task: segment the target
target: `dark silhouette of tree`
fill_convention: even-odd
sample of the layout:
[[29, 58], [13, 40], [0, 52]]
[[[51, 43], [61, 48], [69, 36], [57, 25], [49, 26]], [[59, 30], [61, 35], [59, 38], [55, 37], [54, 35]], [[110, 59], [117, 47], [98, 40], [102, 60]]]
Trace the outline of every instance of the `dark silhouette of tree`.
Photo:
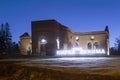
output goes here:
[[8, 50], [7, 53], [8, 51], [11, 52], [12, 42], [12, 38], [10, 30], [9, 25], [7, 22], [5, 25], [5, 43], [6, 41], [5, 45], [6, 43], [6, 49]]
[[9, 53], [12, 51], [12, 38], [10, 30], [10, 27], [8, 23], [4, 24], [1, 24], [0, 29], [0, 54]]
[[118, 55], [117, 49], [114, 48], [116, 47], [111, 47], [110, 50], [110, 55]]
[[115, 39], [117, 40], [116, 41], [115, 46], [117, 50], [117, 54], [119, 54], [120, 56], [120, 37]]
[[117, 39], [116, 37], [115, 47], [112, 47], [110, 50], [111, 55], [120, 55], [120, 37], [118, 37]]
[[18, 54], [20, 52], [19, 45], [18, 43], [14, 42], [12, 44], [12, 53]]
[[1, 24], [0, 29], [0, 53], [5, 52], [6, 48], [5, 39], [5, 31], [4, 26], [5, 25]]
[[105, 28], [105, 32], [106, 30], [109, 34], [109, 29], [107, 25]]

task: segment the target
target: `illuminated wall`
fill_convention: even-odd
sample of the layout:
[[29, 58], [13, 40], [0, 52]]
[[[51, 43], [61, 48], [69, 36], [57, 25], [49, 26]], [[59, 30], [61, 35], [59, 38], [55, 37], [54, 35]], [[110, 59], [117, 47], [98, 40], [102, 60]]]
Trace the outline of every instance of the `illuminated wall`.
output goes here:
[[[25, 52], [27, 51], [26, 47], [25, 46], [30, 45], [29, 44], [30, 38], [32, 41], [32, 48], [31, 46], [32, 50], [31, 49], [32, 53], [33, 54], [42, 55], [40, 54], [49, 55], [54, 55], [56, 54], [56, 50], [72, 49], [74, 47], [79, 46], [77, 47], [82, 47], [84, 49], [96, 49], [94, 48], [104, 49], [107, 55], [109, 55], [109, 33], [108, 28], [102, 31], [91, 32], [87, 32], [83, 33], [75, 32], [72, 31], [67, 27], [61, 24], [55, 20], [44, 20], [40, 21], [32, 21], [31, 25], [33, 26], [31, 27], [32, 33], [32, 39], [29, 37], [22, 37], [21, 40], [21, 52]], [[22, 45], [26, 45], [24, 46]]]
[[[21, 54], [26, 55], [31, 55], [32, 53], [32, 47], [31, 42], [32, 44], [31, 39], [31, 38], [32, 37], [28, 36], [28, 33], [24, 33], [20, 38], [20, 50]], [[26, 36], [26, 34], [27, 34], [27, 35]]]
[[84, 49], [89, 49], [91, 45], [91, 49], [104, 49], [107, 55], [109, 55], [109, 35], [107, 31], [95, 31], [97, 32], [93, 32], [79, 33], [75, 33], [75, 34], [79, 39], [78, 40], [79, 46], [83, 48]]
[[[32, 24], [32, 48], [33, 54], [39, 54], [37, 55], [41, 54], [50, 55], [54, 55], [57, 48], [57, 41], [56, 41], [58, 37], [59, 33], [59, 28], [60, 24], [53, 20], [47, 21], [48, 20], [44, 21], [33, 21]], [[43, 44], [41, 43], [42, 41], [40, 40], [45, 39], [47, 43]]]

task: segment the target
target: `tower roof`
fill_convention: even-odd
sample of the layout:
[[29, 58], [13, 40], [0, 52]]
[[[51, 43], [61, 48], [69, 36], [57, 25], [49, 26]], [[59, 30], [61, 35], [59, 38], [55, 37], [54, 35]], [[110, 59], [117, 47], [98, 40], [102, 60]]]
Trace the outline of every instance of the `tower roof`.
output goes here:
[[31, 36], [27, 33], [29, 32], [26, 32], [20, 36], [20, 38], [23, 37], [29, 37]]

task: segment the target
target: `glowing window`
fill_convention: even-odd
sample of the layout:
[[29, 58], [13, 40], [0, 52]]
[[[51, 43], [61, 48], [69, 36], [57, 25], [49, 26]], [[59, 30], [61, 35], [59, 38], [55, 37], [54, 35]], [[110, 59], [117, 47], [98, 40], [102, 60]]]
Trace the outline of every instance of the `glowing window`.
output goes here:
[[31, 47], [29, 45], [27, 48], [27, 51], [30, 51], [31, 49]]
[[98, 43], [96, 41], [94, 44], [94, 49], [98, 49]]

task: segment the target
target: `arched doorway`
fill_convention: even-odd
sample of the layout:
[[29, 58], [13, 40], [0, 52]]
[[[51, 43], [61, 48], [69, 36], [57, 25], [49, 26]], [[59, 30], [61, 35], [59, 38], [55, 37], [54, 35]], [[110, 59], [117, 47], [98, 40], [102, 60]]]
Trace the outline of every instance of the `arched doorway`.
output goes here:
[[40, 50], [39, 48], [40, 51], [41, 56], [42, 55], [46, 55], [46, 51], [47, 43], [47, 37], [45, 36], [41, 36], [39, 40], [40, 44], [39, 43], [40, 48], [39, 46]]

